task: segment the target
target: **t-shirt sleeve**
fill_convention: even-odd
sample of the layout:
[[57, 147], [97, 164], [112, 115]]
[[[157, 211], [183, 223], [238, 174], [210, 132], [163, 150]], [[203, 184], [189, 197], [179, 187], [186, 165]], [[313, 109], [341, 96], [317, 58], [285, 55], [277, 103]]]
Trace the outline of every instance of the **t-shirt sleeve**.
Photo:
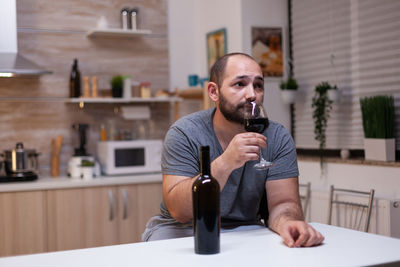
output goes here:
[[192, 143], [192, 142], [184, 131], [178, 127], [175, 126], [170, 128], [165, 138], [164, 143], [164, 147], [162, 155], [162, 170], [163, 174], [176, 175], [191, 177], [195, 176], [200, 173], [199, 166], [199, 162], [198, 147]]
[[[268, 145], [273, 147], [271, 159], [274, 164], [274, 166], [270, 168], [268, 173], [267, 180], [272, 180], [288, 178], [295, 177], [299, 175], [297, 160], [297, 156], [296, 149], [293, 139], [286, 129], [282, 126], [280, 124], [277, 129], [273, 134], [272, 138], [272, 142], [268, 142]], [[271, 138], [269, 135], [268, 139]]]

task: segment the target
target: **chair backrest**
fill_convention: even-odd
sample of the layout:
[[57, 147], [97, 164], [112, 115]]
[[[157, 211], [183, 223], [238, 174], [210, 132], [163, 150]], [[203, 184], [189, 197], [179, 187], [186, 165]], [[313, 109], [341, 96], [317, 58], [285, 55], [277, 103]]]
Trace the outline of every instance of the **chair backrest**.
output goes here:
[[[355, 190], [343, 189], [336, 188], [331, 184], [330, 191], [329, 205], [328, 220], [328, 224], [332, 226], [333, 217], [333, 213], [335, 213], [335, 221], [334, 225], [340, 226], [352, 229], [361, 231], [368, 232], [374, 196], [374, 189], [372, 189], [368, 192]], [[334, 206], [336, 208], [334, 211]]]
[[299, 193], [302, 206], [303, 210], [303, 215], [305, 220], [307, 217], [307, 213], [311, 195], [311, 184], [309, 181], [308, 183], [302, 184], [300, 182], [299, 187]]

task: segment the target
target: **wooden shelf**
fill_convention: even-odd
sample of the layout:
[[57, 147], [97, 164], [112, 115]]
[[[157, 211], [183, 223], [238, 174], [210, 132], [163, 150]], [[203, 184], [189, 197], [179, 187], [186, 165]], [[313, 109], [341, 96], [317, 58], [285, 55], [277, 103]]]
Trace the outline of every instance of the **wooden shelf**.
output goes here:
[[102, 98], [98, 97], [100, 98], [69, 98], [68, 101], [70, 103], [111, 103], [109, 104], [116, 103], [146, 103], [167, 102], [178, 102], [182, 100], [181, 98], [177, 97], [158, 97], [144, 98], [136, 97], [125, 99], [127, 98], [116, 98], [106, 97]]
[[139, 29], [141, 30], [133, 30], [115, 29], [109, 28], [111, 29], [94, 29], [87, 32], [87, 36], [90, 37], [136, 37], [150, 35], [152, 32], [149, 30]]

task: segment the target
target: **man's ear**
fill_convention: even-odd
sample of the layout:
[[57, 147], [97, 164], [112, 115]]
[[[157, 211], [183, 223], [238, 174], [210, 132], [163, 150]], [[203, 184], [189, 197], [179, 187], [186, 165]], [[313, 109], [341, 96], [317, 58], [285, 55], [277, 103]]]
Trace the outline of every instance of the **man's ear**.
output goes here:
[[215, 102], [219, 100], [219, 92], [217, 84], [213, 82], [209, 82], [207, 87], [209, 96], [211, 100]]

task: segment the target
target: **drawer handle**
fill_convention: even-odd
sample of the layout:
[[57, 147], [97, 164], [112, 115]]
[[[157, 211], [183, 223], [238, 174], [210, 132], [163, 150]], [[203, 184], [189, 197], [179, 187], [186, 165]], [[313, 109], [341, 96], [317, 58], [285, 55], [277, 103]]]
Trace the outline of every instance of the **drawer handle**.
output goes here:
[[110, 190], [108, 191], [109, 199], [110, 211], [109, 215], [109, 219], [111, 222], [114, 218], [114, 199], [112, 190]]
[[125, 189], [122, 190], [123, 204], [123, 220], [127, 219], [128, 215], [127, 206], [128, 204], [127, 201], [128, 203], [127, 199], [128, 201], [127, 197], [128, 199], [127, 193]]

